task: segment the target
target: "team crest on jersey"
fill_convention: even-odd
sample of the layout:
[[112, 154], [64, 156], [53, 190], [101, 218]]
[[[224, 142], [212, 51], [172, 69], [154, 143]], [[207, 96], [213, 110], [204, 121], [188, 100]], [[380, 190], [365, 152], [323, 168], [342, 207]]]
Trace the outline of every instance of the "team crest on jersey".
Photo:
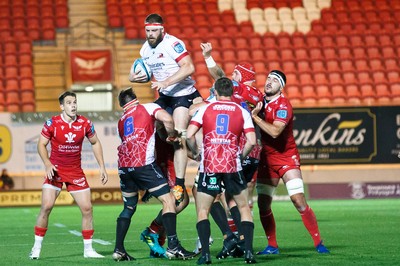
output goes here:
[[178, 53], [181, 53], [185, 50], [184, 49], [181, 43], [177, 42], [176, 41], [173, 45], [173, 49]]
[[157, 58], [164, 58], [164, 57], [163, 53], [160, 53]]
[[287, 117], [287, 110], [278, 110], [277, 113], [277, 117], [279, 118], [286, 119]]
[[70, 133], [64, 135], [67, 139], [66, 143], [71, 143], [75, 142], [74, 139], [76, 136], [76, 134], [71, 133], [73, 132], [68, 132]]
[[46, 125], [49, 126], [53, 125], [52, 124], [52, 120], [50, 119], [46, 121]]

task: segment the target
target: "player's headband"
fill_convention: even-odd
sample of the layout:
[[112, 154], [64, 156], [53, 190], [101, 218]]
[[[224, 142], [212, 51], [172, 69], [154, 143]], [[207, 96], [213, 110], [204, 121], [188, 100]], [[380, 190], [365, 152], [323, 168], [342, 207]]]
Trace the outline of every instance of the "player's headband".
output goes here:
[[164, 28], [162, 23], [150, 23], [146, 22], [145, 24], [145, 28], [152, 29], [162, 29]]
[[285, 86], [285, 82], [284, 78], [278, 73], [273, 71], [271, 72], [270, 72], [269, 76], [271, 76], [278, 79], [279, 82], [282, 88]]

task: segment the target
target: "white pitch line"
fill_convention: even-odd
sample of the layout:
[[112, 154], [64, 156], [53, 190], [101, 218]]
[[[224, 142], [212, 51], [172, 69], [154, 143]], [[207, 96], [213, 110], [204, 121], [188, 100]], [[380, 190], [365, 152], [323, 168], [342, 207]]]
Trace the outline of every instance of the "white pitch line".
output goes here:
[[65, 228], [66, 226], [66, 225], [58, 223], [55, 223], [54, 226], [61, 228]]

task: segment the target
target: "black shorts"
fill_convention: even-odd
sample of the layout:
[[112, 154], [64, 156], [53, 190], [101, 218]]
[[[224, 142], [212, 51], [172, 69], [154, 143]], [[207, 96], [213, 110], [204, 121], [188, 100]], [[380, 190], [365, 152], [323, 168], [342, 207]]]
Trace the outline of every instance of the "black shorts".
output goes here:
[[215, 197], [223, 191], [223, 188], [226, 193], [232, 195], [237, 195], [247, 188], [247, 184], [241, 171], [234, 173], [200, 173], [198, 178], [197, 191], [202, 192]]
[[140, 167], [119, 167], [118, 171], [120, 179], [120, 187], [122, 192], [126, 192], [128, 193], [133, 192], [137, 192], [140, 190], [148, 190], [159, 186], [165, 184], [166, 186], [159, 190], [151, 192], [156, 197], [169, 193], [170, 191], [167, 180], [164, 176], [159, 166], [154, 163]]
[[161, 91], [159, 94], [159, 98], [154, 102], [159, 105], [164, 109], [166, 110], [171, 107], [172, 111], [173, 112], [176, 108], [180, 107], [184, 107], [189, 108], [192, 104], [194, 99], [198, 97], [201, 97], [200, 93], [196, 90], [196, 91], [189, 95], [174, 97], [164, 95]]
[[254, 175], [258, 168], [259, 162], [259, 160], [251, 157], [247, 157], [246, 159], [242, 161], [242, 168], [243, 174], [245, 178], [247, 183], [251, 182], [252, 179]]

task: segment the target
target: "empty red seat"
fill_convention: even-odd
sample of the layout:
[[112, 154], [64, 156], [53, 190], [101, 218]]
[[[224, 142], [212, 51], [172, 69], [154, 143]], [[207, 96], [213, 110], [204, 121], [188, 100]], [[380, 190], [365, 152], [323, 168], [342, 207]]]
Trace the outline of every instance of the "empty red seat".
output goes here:
[[369, 65], [370, 63], [370, 67], [372, 71], [379, 71], [384, 69], [384, 68], [380, 59], [372, 59], [371, 61], [370, 59]]
[[339, 61], [338, 61], [334, 58], [330, 59], [332, 60], [327, 60], [326, 63], [326, 67], [327, 71], [332, 72], [336, 72], [340, 71]]
[[315, 104], [317, 101], [317, 97], [313, 86], [309, 85], [305, 85], [301, 87], [301, 93], [303, 97], [303, 98], [302, 102], [306, 104]]
[[357, 84], [358, 82], [357, 78], [356, 77], [355, 73], [351, 72], [346, 72], [342, 74], [343, 80], [345, 84]]
[[356, 84], [352, 84], [350, 85], [346, 85], [346, 92], [349, 102], [354, 103], [358, 103], [358, 105], [361, 101], [360, 102], [361, 96], [361, 94], [357, 85]]
[[342, 48], [338, 48], [338, 54], [340, 59], [343, 60], [352, 59], [353, 56], [352, 55], [350, 48], [346, 47], [340, 47]]
[[287, 49], [282, 49], [280, 50], [281, 58], [282, 61], [289, 60], [293, 60], [295, 57], [292, 49], [290, 48], [285, 48]]
[[368, 71], [370, 69], [368, 63], [368, 61], [364, 59], [359, 59], [354, 61], [355, 67], [356, 70], [359, 71]]
[[296, 67], [296, 63], [294, 61], [290, 60], [286, 60], [282, 61], [282, 70], [286, 73], [296, 73], [297, 71]]
[[360, 84], [368, 84], [372, 83], [372, 78], [369, 72], [365, 71], [361, 71], [357, 73], [357, 77], [359, 85]]
[[323, 54], [325, 58], [325, 59], [329, 60], [330, 59], [337, 59], [337, 55], [335, 49], [333, 48], [327, 47], [329, 48], [324, 48], [323, 50]]
[[400, 75], [398, 71], [391, 71], [387, 72], [387, 78], [389, 83], [392, 84], [400, 83]]
[[332, 85], [331, 89], [332, 101], [335, 103], [343, 103], [345, 102], [346, 94], [345, 89], [343, 85], [335, 84], [337, 85]]
[[372, 78], [375, 84], [378, 84], [387, 83], [387, 81], [388, 81], [386, 77], [385, 72], [381, 71], [373, 71], [372, 74]]
[[311, 63], [311, 67], [312, 71], [316, 72], [319, 71], [324, 71], [326, 70], [325, 66], [324, 61], [320, 60], [312, 60]]
[[328, 72], [328, 80], [330, 85], [342, 85], [344, 82], [342, 78], [342, 76], [340, 72]]
[[390, 102], [391, 94], [390, 96], [389, 86], [386, 84], [378, 84], [376, 85], [375, 86], [376, 96], [376, 100], [380, 103], [388, 103]]
[[318, 73], [313, 73], [315, 84], [316, 86], [321, 85], [328, 85], [328, 83], [329, 83], [327, 78], [325, 74], [325, 72], [318, 72], [320, 73], [316, 72]]
[[361, 97], [365, 103], [370, 104], [376, 99], [376, 94], [372, 85], [373, 84], [364, 84], [360, 85], [360, 91]]
[[289, 85], [284, 88], [284, 95], [286, 95], [288, 99], [289, 98], [291, 102], [294, 101], [300, 101], [303, 97], [298, 86], [294, 85]]
[[300, 85], [304, 86], [309, 85], [313, 85], [314, 83], [313, 77], [312, 74], [308, 73], [299, 73], [298, 77], [299, 79]]
[[323, 105], [324, 104], [328, 104], [331, 102], [332, 98], [331, 92], [328, 85], [322, 85], [322, 84], [316, 86], [316, 93], [318, 101], [318, 103]]

